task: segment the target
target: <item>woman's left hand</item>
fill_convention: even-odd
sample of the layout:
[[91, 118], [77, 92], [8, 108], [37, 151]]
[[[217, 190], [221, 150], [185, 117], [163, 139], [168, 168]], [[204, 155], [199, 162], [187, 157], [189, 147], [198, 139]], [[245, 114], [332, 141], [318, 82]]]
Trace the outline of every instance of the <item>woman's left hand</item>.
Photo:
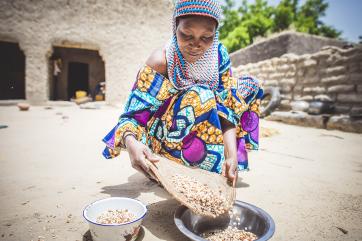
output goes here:
[[223, 164], [222, 169], [222, 175], [226, 177], [232, 184], [232, 185], [234, 188], [238, 179], [238, 170], [237, 159], [231, 158], [227, 158]]

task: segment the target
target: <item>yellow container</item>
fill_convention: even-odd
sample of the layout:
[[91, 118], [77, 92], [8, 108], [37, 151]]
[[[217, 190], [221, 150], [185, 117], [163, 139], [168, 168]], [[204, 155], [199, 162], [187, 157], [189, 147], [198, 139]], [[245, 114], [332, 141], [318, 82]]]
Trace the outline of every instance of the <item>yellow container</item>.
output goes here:
[[95, 98], [96, 101], [103, 101], [104, 99], [103, 95], [96, 95]]
[[82, 98], [87, 96], [87, 92], [85, 91], [79, 90], [75, 92], [76, 99]]

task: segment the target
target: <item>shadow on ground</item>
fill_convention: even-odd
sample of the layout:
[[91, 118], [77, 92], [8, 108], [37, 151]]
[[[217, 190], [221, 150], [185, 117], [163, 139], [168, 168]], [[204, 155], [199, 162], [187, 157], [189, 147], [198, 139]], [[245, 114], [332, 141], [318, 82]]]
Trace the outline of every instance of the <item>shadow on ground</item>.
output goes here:
[[240, 174], [241, 175], [239, 172], [239, 177], [235, 185], [235, 188], [248, 188], [250, 185], [242, 181], [242, 178], [240, 178]]
[[82, 241], [93, 241], [92, 237], [91, 236], [90, 230], [87, 230], [86, 233], [83, 234], [83, 238]]
[[148, 213], [142, 225], [149, 230], [152, 234], [161, 239], [166, 240], [181, 241], [188, 240], [177, 228], [174, 222], [174, 213], [176, 208], [180, 205], [179, 202], [173, 199], [166, 200], [151, 204], [147, 206]]
[[126, 196], [124, 197], [135, 198], [139, 197], [141, 193], [153, 193], [158, 196], [164, 199], [170, 198], [169, 194], [155, 182], [150, 180], [144, 176], [140, 173], [136, 173], [128, 178], [128, 182], [123, 184], [112, 186], [107, 186], [103, 187], [101, 192], [109, 195], [113, 197]]
[[[87, 232], [83, 234], [83, 238], [82, 241], [93, 241], [93, 240], [91, 236], [90, 230], [87, 230]], [[139, 232], [139, 234], [136, 240], [134, 241], [139, 241], [143, 240], [145, 235], [145, 232], [142, 226]]]

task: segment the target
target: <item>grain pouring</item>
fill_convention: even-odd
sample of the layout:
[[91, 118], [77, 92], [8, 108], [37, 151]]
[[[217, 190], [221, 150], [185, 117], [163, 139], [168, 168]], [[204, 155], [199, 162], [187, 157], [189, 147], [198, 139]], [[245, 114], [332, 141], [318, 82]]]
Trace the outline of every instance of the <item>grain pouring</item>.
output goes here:
[[177, 191], [186, 197], [187, 201], [190, 205], [194, 206], [197, 214], [201, 214], [208, 213], [215, 217], [225, 213], [231, 208], [231, 206], [223, 195], [221, 189], [217, 190], [212, 190], [209, 186], [198, 181], [193, 177], [177, 174], [172, 176], [172, 181]]

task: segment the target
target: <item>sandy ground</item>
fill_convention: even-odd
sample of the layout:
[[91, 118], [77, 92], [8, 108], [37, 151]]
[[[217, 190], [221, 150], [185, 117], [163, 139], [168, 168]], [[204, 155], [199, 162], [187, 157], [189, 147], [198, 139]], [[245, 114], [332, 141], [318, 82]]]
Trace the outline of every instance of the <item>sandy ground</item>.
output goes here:
[[[87, 222], [83, 221], [82, 212], [84, 206], [97, 199], [113, 196], [125, 196], [139, 199], [148, 205], [149, 212], [143, 224], [143, 234], [138, 240], [187, 240], [173, 224], [173, 213], [177, 204], [163, 189], [149, 181], [131, 168], [127, 152], [113, 160], [106, 160], [100, 155], [103, 148], [101, 139], [116, 122], [120, 109], [104, 106], [98, 110], [86, 110], [75, 107], [57, 107], [47, 110], [42, 107], [33, 107], [27, 112], [19, 112], [15, 106], [0, 108], [0, 123], [9, 127], [0, 130], [0, 240], [90, 240]], [[280, 134], [261, 139], [261, 151], [250, 153], [251, 171], [242, 174], [237, 186], [237, 199], [251, 203], [267, 211], [275, 219], [276, 231], [272, 240], [362, 240], [362, 135], [293, 126], [278, 123], [262, 121], [262, 126], [277, 129]]]

